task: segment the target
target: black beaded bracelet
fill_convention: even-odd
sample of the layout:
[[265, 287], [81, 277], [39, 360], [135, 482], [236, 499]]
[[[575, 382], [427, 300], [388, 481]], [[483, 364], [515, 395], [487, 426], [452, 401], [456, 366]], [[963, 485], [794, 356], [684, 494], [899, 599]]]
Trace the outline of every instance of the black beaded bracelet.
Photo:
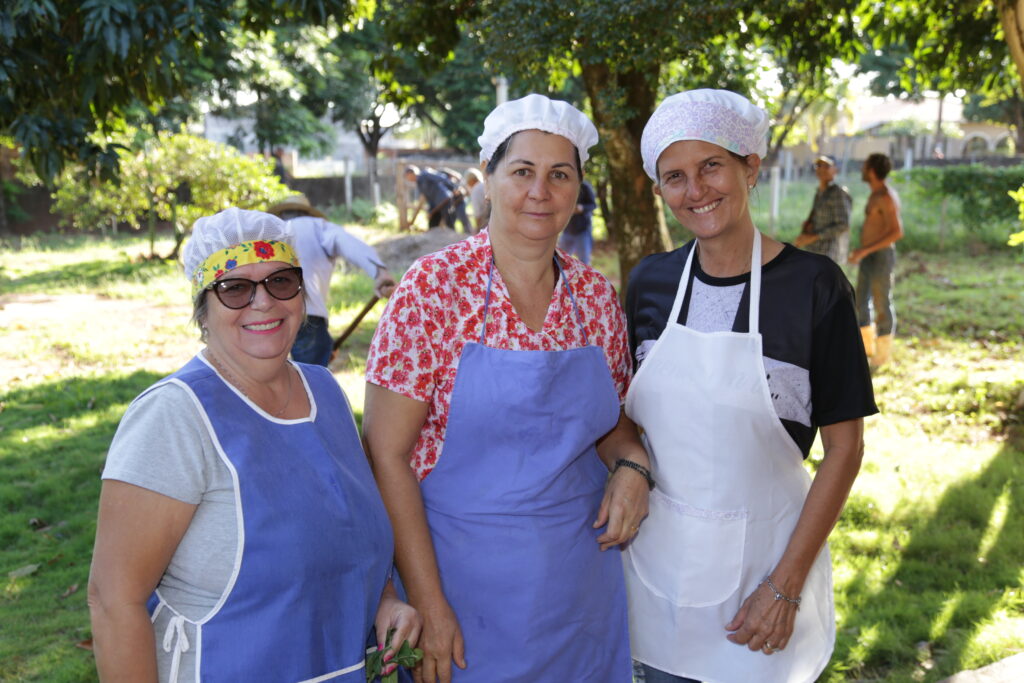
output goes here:
[[631, 469], [642, 475], [646, 480], [651, 491], [655, 488], [655, 482], [648, 468], [645, 467], [633, 461], [624, 458], [616, 460], [613, 473], [623, 466]]

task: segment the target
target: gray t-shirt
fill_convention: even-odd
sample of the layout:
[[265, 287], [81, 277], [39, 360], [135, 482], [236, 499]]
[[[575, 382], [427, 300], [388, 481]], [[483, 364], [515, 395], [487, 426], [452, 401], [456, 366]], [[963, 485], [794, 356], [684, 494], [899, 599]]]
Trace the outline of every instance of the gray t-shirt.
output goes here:
[[[220, 457], [205, 425], [204, 416], [196, 400], [188, 390], [178, 384], [167, 383], [153, 389], [131, 404], [120, 424], [110, 447], [102, 478], [127, 482], [198, 507], [158, 586], [158, 590], [166, 602], [187, 619], [199, 620], [211, 611], [226, 588], [234, 567], [238, 545], [238, 528], [234, 473]], [[154, 627], [160, 682], [168, 681], [173, 652], [164, 651], [164, 640], [173, 612], [164, 607], [158, 614]], [[195, 627], [185, 621], [185, 635], [192, 647], [181, 655], [178, 680], [183, 683], [195, 681]], [[176, 639], [170, 638], [171, 649]]]

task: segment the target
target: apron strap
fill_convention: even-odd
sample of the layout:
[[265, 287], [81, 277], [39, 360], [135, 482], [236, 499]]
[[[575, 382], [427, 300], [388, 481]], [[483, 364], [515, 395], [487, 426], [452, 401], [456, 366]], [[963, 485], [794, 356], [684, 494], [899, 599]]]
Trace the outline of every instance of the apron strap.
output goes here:
[[[761, 285], [761, 265], [762, 247], [761, 233], [755, 229], [751, 258], [751, 270], [749, 308], [749, 333], [756, 335], [759, 331], [759, 304]], [[667, 324], [677, 323], [689, 284], [689, 278], [694, 258], [699, 244], [695, 242], [687, 257]]]
[[682, 304], [688, 288], [689, 281], [689, 277], [693, 260], [699, 244], [695, 241], [689, 253], [680, 279], [670, 315], [666, 324], [673, 324], [678, 322]]
[[[572, 289], [569, 284], [557, 254], [553, 259], [557, 268], [560, 279], [571, 300], [576, 320], [584, 340], [584, 346], [589, 346], [589, 339], [574, 295]], [[480, 344], [485, 346], [486, 332], [486, 326], [489, 309], [489, 305], [491, 294], [495, 261], [493, 255], [489, 266], [487, 286], [484, 305], [484, 310], [480, 336]]]
[[761, 233], [755, 229], [751, 259], [751, 270], [748, 332], [755, 335], [759, 333], [759, 305], [761, 285], [761, 276], [762, 242]]
[[169, 653], [173, 650], [171, 666], [168, 681], [172, 683], [177, 683], [180, 664], [181, 653], [189, 651], [190, 645], [185, 630], [186, 619], [183, 615], [177, 614], [171, 618], [166, 627], [162, 643], [164, 651]]
[[493, 253], [489, 267], [486, 293], [485, 297], [483, 317], [480, 336], [480, 344], [485, 346], [486, 328], [493, 277], [493, 271], [495, 263]]
[[584, 346], [589, 346], [589, 341], [579, 308], [572, 289], [569, 284], [557, 254], [554, 259], [561, 279], [565, 289], [568, 293], [570, 297], [577, 322], [584, 340]]

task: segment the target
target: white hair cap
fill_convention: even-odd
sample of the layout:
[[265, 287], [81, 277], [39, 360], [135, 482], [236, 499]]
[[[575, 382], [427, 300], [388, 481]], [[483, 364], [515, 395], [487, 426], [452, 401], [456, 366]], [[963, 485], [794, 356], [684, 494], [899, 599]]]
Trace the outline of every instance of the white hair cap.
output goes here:
[[286, 221], [268, 213], [231, 207], [211, 216], [201, 217], [194, 223], [191, 235], [182, 252], [183, 263], [186, 277], [192, 280], [196, 270], [214, 253], [246, 242], [265, 241], [283, 242], [291, 245], [293, 241], [293, 232]]
[[586, 115], [569, 103], [537, 94], [530, 94], [522, 98], [506, 102], [496, 107], [485, 119], [483, 133], [478, 139], [481, 148], [480, 161], [489, 161], [497, 148], [512, 135], [523, 130], [539, 130], [563, 136], [575, 146], [579, 154], [581, 165], [589, 159], [588, 149], [599, 141], [597, 129]]
[[641, 150], [644, 170], [656, 182], [656, 165], [659, 157], [669, 145], [677, 141], [696, 140], [712, 143], [741, 156], [755, 154], [763, 159], [767, 153], [767, 134], [770, 122], [767, 113], [739, 94], [726, 90], [698, 89], [683, 92], [667, 97], [652, 114], [643, 131], [641, 142]]

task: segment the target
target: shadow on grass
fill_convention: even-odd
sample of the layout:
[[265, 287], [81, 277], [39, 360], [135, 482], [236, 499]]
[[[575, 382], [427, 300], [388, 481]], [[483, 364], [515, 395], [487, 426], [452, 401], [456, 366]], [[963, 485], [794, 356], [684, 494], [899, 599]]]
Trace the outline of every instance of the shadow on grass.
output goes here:
[[35, 272], [18, 278], [3, 278], [4, 290], [11, 293], [42, 292], [69, 286], [89, 288], [115, 281], [127, 281], [145, 282], [177, 271], [176, 263], [159, 260], [149, 260], [134, 262], [126, 260], [116, 261], [100, 259], [69, 264], [48, 270]]
[[[89, 636], [89, 619], [85, 593], [92, 548], [101, 472], [106, 452], [126, 405], [145, 388], [162, 377], [155, 372], [139, 371], [129, 375], [65, 379], [14, 390], [0, 396], [3, 407], [0, 419], [0, 570], [4, 588], [0, 595], [0, 680], [53, 681], [92, 681], [96, 679], [91, 653], [74, 646]], [[22, 568], [33, 568], [24, 577], [14, 578], [7, 573]]]
[[[967, 668], [976, 668], [989, 662], [965, 661], [965, 652], [978, 632], [1005, 610], [1017, 616], [1024, 610], [1024, 599], [1021, 595], [1020, 569], [1024, 560], [1024, 427], [1013, 427], [1002, 449], [974, 476], [945, 489], [931, 516], [915, 515], [911, 510], [897, 516], [887, 529], [907, 529], [910, 539], [898, 554], [898, 564], [881, 591], [872, 593], [866, 576], [857, 576], [847, 589], [848, 594], [865, 596], [855, 601], [843, 622], [833, 661], [847, 664], [860, 680], [911, 681], [936, 681]], [[864, 651], [854, 654], [853, 649], [866, 647], [854, 634], [873, 634]], [[974, 646], [974, 657], [984, 649]], [[992, 649], [1006, 651], [995, 642]]]

